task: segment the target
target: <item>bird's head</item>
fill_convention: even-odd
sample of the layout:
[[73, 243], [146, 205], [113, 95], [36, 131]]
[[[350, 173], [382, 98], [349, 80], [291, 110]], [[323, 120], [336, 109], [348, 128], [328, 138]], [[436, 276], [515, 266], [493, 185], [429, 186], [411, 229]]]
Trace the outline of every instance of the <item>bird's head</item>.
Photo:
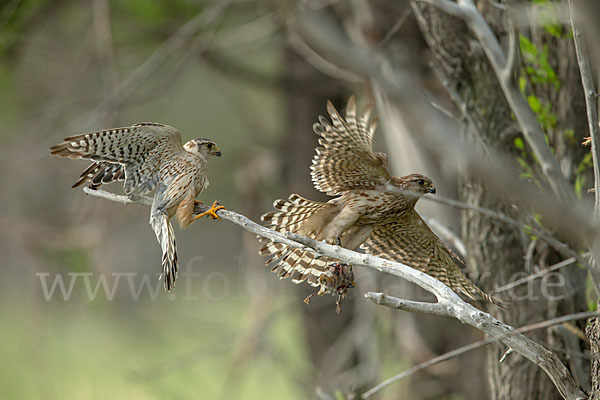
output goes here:
[[206, 160], [212, 156], [221, 157], [221, 151], [214, 142], [208, 139], [202, 138], [197, 138], [186, 142], [184, 146], [185, 150], [193, 154], [200, 156]]
[[393, 177], [386, 186], [386, 190], [394, 192], [395, 191], [401, 193], [405, 191], [411, 192], [415, 195], [417, 199], [426, 194], [436, 194], [436, 189], [431, 179], [423, 175], [417, 174], [412, 174], [402, 177]]

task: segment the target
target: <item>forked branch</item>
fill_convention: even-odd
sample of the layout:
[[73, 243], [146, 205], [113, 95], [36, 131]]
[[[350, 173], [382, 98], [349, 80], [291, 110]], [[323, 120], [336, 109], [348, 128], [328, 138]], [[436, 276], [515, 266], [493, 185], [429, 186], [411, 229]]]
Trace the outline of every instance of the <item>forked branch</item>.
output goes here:
[[[295, 248], [310, 249], [319, 255], [340, 260], [350, 265], [368, 268], [401, 277], [421, 287], [435, 295], [437, 302], [433, 303], [395, 299], [381, 294], [368, 294], [367, 296], [379, 303], [412, 312], [431, 314], [455, 318], [484, 332], [492, 338], [496, 338], [513, 351], [520, 354], [542, 368], [553, 382], [563, 398], [571, 400], [585, 399], [585, 395], [578, 386], [569, 372], [556, 355], [538, 343], [515, 331], [513, 327], [505, 324], [462, 300], [456, 293], [433, 277], [400, 263], [387, 260], [367, 254], [363, 254], [292, 233], [283, 234], [262, 226], [242, 215], [229, 210], [218, 210], [218, 215], [252, 233]], [[118, 195], [101, 190], [92, 190], [84, 187], [84, 192], [90, 195], [126, 204], [151, 204], [152, 200], [144, 196], [126, 196]], [[206, 210], [208, 206], [196, 205], [193, 213], [198, 214]]]

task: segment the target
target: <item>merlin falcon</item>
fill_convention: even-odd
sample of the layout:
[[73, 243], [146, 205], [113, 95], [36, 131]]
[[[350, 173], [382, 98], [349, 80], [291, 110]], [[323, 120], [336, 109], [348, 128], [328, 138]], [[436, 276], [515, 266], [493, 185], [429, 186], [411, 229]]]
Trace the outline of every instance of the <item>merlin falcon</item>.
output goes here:
[[[475, 285], [460, 269], [461, 259], [434, 234], [415, 209], [415, 205], [423, 195], [437, 193], [431, 180], [419, 173], [397, 178], [388, 172], [387, 155], [372, 151], [372, 138], [377, 125], [370, 122], [370, 110], [359, 116], [356, 112], [355, 99], [350, 97], [344, 119], [330, 101], [326, 104], [330, 120], [321, 116], [313, 127], [319, 142], [311, 167], [312, 180], [316, 189], [334, 197], [327, 202], [312, 201], [293, 193], [288, 200], [278, 200], [273, 203], [276, 210], [263, 215], [261, 219], [277, 232], [293, 232], [350, 249], [363, 248], [366, 253], [402, 263], [433, 276], [454, 290], [472, 299], [483, 298], [494, 303], [494, 299]], [[290, 277], [294, 283], [306, 282], [320, 289], [319, 294], [328, 293], [337, 294], [341, 299], [354, 284], [351, 267], [326, 257], [315, 257], [313, 252], [289, 247], [283, 244], [262, 239], [261, 255], [271, 256], [267, 263], [281, 278]]]
[[156, 123], [146, 122], [127, 127], [104, 130], [68, 137], [61, 143], [50, 148], [50, 155], [74, 159], [81, 158], [95, 161], [82, 174], [73, 187], [89, 183], [89, 188], [96, 189], [103, 184], [124, 180], [124, 191], [129, 196], [154, 192], [150, 215], [150, 223], [162, 248], [162, 270], [161, 277], [168, 292], [174, 287], [178, 269], [178, 261], [174, 231], [170, 221], [174, 215], [179, 222], [181, 227], [185, 228], [195, 220], [203, 216], [220, 219], [215, 212], [223, 208], [215, 201], [208, 211], [197, 215], [193, 214], [196, 198], [209, 184], [206, 174], [207, 161], [212, 156], [221, 156], [221, 152], [213, 141], [201, 138], [192, 139], [183, 145], [180, 132], [173, 127]]

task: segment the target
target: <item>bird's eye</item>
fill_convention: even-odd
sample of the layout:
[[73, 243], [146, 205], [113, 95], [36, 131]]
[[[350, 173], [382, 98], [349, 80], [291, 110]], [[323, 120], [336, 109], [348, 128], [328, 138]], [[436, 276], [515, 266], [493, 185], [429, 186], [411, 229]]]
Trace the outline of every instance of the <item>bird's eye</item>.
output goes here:
[[418, 178], [417, 183], [422, 186], [423, 184], [424, 186], [425, 181], [423, 179], [419, 179]]
[[213, 148], [213, 144], [212, 143], [208, 143], [207, 146], [208, 149], [212, 149]]

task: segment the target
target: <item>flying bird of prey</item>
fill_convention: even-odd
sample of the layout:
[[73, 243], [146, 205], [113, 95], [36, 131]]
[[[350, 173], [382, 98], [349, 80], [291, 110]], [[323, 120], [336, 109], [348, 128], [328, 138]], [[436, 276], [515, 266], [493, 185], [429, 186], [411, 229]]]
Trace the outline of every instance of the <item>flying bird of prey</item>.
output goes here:
[[213, 141], [200, 138], [193, 139], [183, 144], [179, 131], [172, 127], [156, 123], [145, 122], [126, 127], [88, 133], [65, 138], [63, 142], [50, 148], [50, 154], [58, 157], [90, 159], [94, 161], [82, 174], [73, 187], [89, 182], [89, 188], [96, 189], [104, 183], [124, 180], [124, 190], [127, 195], [154, 193], [150, 216], [150, 223], [162, 248], [162, 271], [161, 278], [167, 291], [174, 287], [178, 266], [175, 236], [170, 220], [174, 215], [183, 229], [204, 215], [220, 219], [215, 212], [223, 208], [215, 201], [210, 209], [203, 213], [194, 216], [193, 211], [197, 195], [208, 186], [209, 182], [206, 175], [207, 160], [212, 156], [221, 156], [221, 152]]
[[[387, 169], [387, 155], [372, 150], [372, 137], [377, 124], [370, 122], [370, 110], [357, 117], [355, 99], [350, 97], [344, 119], [330, 102], [326, 103], [330, 121], [321, 116], [313, 128], [320, 140], [311, 167], [312, 180], [316, 189], [334, 197], [327, 202], [311, 201], [293, 193], [288, 200], [278, 200], [273, 203], [276, 210], [263, 215], [261, 219], [278, 232], [293, 232], [350, 249], [361, 247], [368, 253], [405, 264], [433, 276], [454, 290], [472, 299], [483, 298], [494, 303], [492, 298], [467, 278], [458, 265], [461, 261], [431, 230], [414, 208], [419, 198], [426, 194], [435, 194], [436, 190], [431, 180], [423, 175], [413, 174], [402, 177], [391, 176]], [[267, 262], [281, 278], [290, 277], [294, 283], [307, 282], [320, 289], [319, 294], [330, 292], [343, 297], [353, 284], [351, 268], [326, 257], [316, 258], [313, 253], [263, 239], [260, 254], [272, 257]]]

